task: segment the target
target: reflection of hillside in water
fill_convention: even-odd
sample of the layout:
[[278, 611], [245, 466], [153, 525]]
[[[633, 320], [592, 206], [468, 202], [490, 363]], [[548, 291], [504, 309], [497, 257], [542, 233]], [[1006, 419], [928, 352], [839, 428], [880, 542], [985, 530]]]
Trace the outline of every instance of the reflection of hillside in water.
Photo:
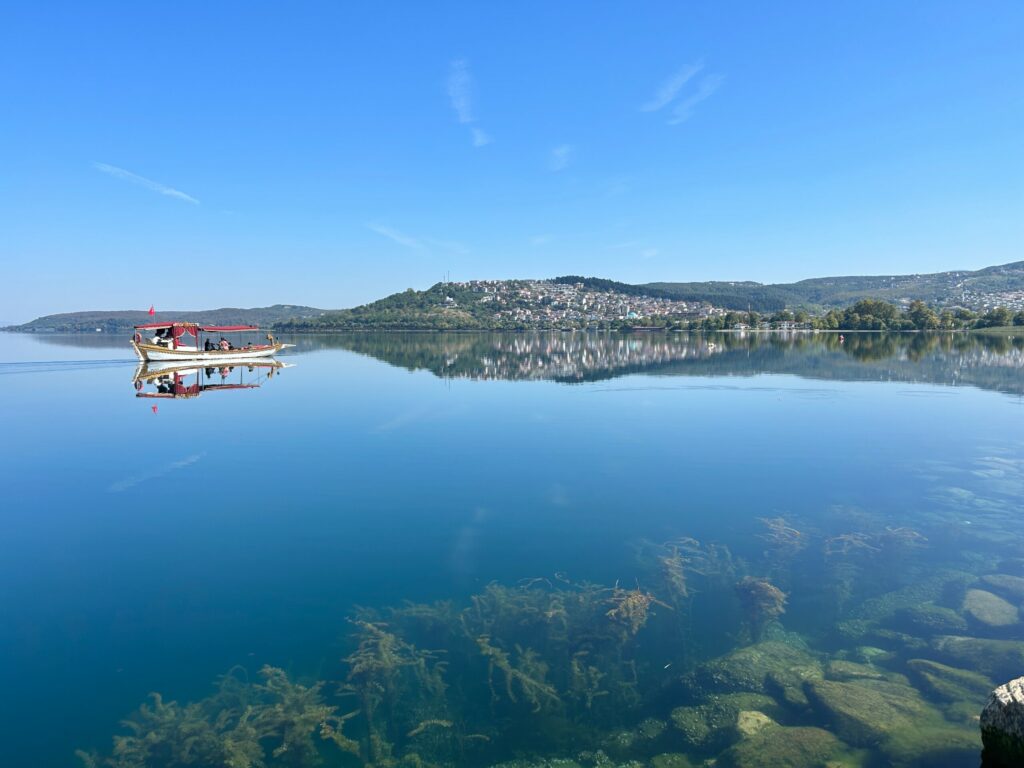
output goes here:
[[360, 333], [308, 338], [308, 346], [345, 348], [411, 370], [428, 370], [441, 377], [487, 380], [551, 380], [565, 383], [603, 380], [634, 373], [699, 376], [748, 376], [771, 373], [830, 380], [915, 382], [955, 386], [966, 385], [1020, 395], [1024, 393], [1024, 339], [953, 334], [849, 334], [843, 344], [837, 334], [675, 334], [653, 333], [617, 334], [577, 333], [495, 334], [429, 333]]
[[[815, 379], [853, 381], [886, 381], [975, 387], [1024, 396], [1024, 336], [989, 336], [966, 334], [903, 334], [849, 333], [841, 344], [838, 334], [774, 333], [685, 334], [681, 333], [439, 333], [361, 332], [315, 335], [302, 333], [286, 340], [297, 345], [291, 355], [337, 348], [366, 355], [409, 370], [428, 370], [441, 377], [487, 380], [550, 380], [567, 383], [604, 380], [630, 374], [701, 376], [751, 376], [759, 374], [788, 374]], [[42, 342], [68, 346], [120, 348], [127, 352], [127, 340], [107, 335], [34, 336]]]

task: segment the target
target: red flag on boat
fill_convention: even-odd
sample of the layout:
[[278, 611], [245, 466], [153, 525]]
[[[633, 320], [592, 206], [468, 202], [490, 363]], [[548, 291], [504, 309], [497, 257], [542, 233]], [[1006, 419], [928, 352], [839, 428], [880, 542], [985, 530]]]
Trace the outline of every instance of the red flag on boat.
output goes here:
[[151, 306], [148, 311], [148, 315], [153, 316], [156, 314], [154, 305], [151, 305]]

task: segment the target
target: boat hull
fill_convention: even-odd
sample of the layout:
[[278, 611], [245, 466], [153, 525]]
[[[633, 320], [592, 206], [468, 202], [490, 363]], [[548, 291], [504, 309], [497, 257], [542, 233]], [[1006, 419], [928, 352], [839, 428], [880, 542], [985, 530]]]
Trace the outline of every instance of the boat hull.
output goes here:
[[270, 345], [263, 345], [256, 347], [227, 350], [199, 350], [194, 348], [174, 349], [146, 343], [138, 343], [132, 340], [132, 347], [141, 362], [194, 361], [213, 364], [240, 363], [249, 360], [270, 357], [294, 345], [277, 342]]

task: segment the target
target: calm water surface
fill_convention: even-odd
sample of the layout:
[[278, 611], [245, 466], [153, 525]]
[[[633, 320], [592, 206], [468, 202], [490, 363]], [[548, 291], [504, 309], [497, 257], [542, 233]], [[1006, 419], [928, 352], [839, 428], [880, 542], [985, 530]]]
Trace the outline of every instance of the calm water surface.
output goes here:
[[[106, 760], [125, 719], [156, 690], [166, 702], [206, 701], [191, 710], [157, 706], [122, 746], [118, 765], [259, 765], [223, 757], [226, 742], [258, 744], [267, 765], [329, 765], [481, 764], [560, 757], [586, 764], [696, 765], [719, 755], [719, 765], [750, 765], [750, 744], [762, 755], [806, 739], [806, 765], [978, 765], [977, 715], [989, 684], [1024, 672], [1024, 548], [1024, 345], [1021, 340], [914, 336], [763, 336], [374, 334], [298, 338], [284, 370], [213, 370], [179, 380], [178, 397], [136, 397], [159, 392], [158, 379], [135, 385], [127, 345], [107, 337], [36, 337], [0, 334], [4, 499], [0, 528], [0, 724], [5, 765], [74, 766], [76, 748]], [[738, 711], [759, 711], [777, 723], [740, 742], [734, 727]], [[305, 726], [274, 758], [288, 725], [270, 711], [284, 700]]]

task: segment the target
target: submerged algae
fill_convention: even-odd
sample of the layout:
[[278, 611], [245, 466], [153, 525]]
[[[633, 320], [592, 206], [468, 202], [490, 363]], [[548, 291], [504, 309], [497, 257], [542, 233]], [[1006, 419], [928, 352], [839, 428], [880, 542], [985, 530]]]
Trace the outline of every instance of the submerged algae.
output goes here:
[[[961, 571], [944, 571], [909, 585], [877, 569], [867, 584], [851, 580], [847, 599], [860, 601], [845, 616], [847, 645], [829, 648], [825, 631], [813, 650], [802, 635], [785, 631], [776, 619], [784, 612], [786, 595], [744, 562], [722, 547], [679, 538], [669, 545], [645, 545], [648, 558], [639, 575], [668, 600], [644, 589], [571, 582], [565, 575], [525, 580], [515, 587], [491, 583], [462, 607], [452, 601], [363, 611], [350, 621], [352, 650], [344, 657], [338, 703], [324, 704], [323, 723], [309, 730], [346, 751], [342, 762], [377, 767], [487, 765], [518, 755], [577, 755], [569, 759], [534, 759], [521, 765], [684, 765], [694, 757], [677, 750], [690, 750], [721, 765], [853, 765], [859, 760], [842, 741], [895, 765], [935, 764], [972, 754], [979, 746], [970, 715], [985, 679], [969, 670], [984, 669], [979, 659], [957, 660], [956, 656], [997, 654], [992, 670], [1024, 658], [1023, 644], [949, 635], [967, 625], [948, 605], [957, 605], [977, 578]], [[269, 736], [260, 746], [271, 754], [244, 753], [252, 744], [239, 738], [240, 757], [229, 768], [285, 765], [310, 752], [300, 739], [277, 754]], [[819, 535], [800, 533], [800, 547], [786, 549], [792, 567], [834, 567], [820, 549], [803, 545]], [[721, 653], [721, 644], [692, 645], [688, 639], [695, 626], [717, 640], [760, 637], [759, 641]], [[873, 537], [882, 552], [915, 538], [896, 529]], [[772, 548], [761, 573], [778, 564], [779, 548]], [[810, 603], [794, 590], [794, 600], [804, 611]], [[144, 765], [187, 765], [160, 759]], [[947, 667], [932, 657], [966, 668]]]
[[222, 765], [228, 768], [260, 768], [266, 765], [313, 765], [319, 762], [319, 753], [314, 737], [333, 743], [344, 751], [354, 752], [357, 746], [341, 733], [345, 717], [338, 717], [335, 707], [324, 704], [320, 692], [322, 683], [307, 687], [291, 682], [282, 670], [266, 666], [261, 671], [264, 683], [250, 683], [230, 674], [223, 678], [216, 695], [183, 706], [173, 701], [165, 702], [159, 694], [153, 694], [152, 706], [142, 705], [135, 716], [123, 722], [131, 735], [114, 736], [113, 755], [104, 758], [78, 753], [87, 765], [105, 765], [114, 768], [137, 768]]

